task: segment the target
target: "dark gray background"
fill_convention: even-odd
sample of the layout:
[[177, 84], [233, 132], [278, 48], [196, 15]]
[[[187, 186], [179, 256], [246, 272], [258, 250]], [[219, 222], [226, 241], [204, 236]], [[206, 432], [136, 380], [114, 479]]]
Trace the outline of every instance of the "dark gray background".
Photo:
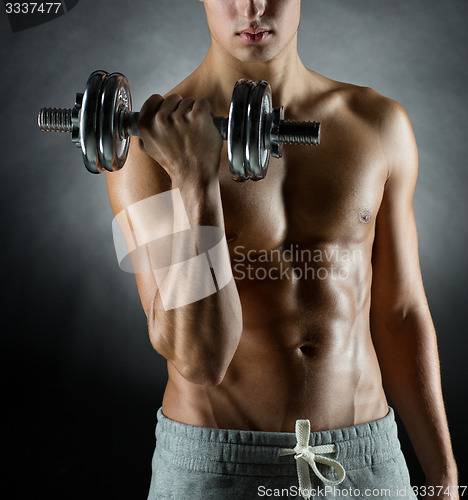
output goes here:
[[[148, 488], [156, 411], [160, 404], [166, 376], [163, 360], [150, 346], [133, 276], [118, 270], [111, 233], [112, 214], [108, 203], [104, 176], [88, 175], [69, 137], [41, 133], [36, 126], [36, 114], [41, 106], [73, 106], [75, 92], [82, 92], [89, 73], [98, 68], [126, 73], [132, 87], [134, 109], [139, 108], [150, 94], [167, 92], [201, 62], [209, 43], [203, 7], [197, 0], [82, 1], [63, 17], [24, 32], [12, 34], [6, 15], [0, 16], [0, 51], [2, 59], [2, 125], [1, 212], [3, 219], [1, 254], [2, 274], [2, 335], [4, 412], [8, 418], [2, 432], [15, 444], [8, 453], [15, 499], [26, 498], [32, 492], [52, 498], [89, 498], [144, 499]], [[414, 202], [419, 230], [421, 264], [427, 293], [438, 333], [445, 398], [462, 484], [466, 484], [465, 467], [467, 393], [467, 266], [465, 256], [467, 241], [467, 118], [466, 65], [468, 4], [465, 0], [304, 0], [298, 50], [306, 66], [335, 79], [367, 86], [400, 102], [409, 114], [420, 151], [420, 174]], [[415, 485], [424, 481], [403, 429], [401, 436]]]

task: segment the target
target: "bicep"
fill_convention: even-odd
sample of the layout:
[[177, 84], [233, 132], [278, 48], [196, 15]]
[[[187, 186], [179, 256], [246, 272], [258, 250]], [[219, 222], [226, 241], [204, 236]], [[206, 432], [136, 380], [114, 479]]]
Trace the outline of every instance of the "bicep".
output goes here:
[[377, 218], [373, 255], [372, 314], [374, 321], [390, 321], [393, 317], [400, 318], [419, 303], [424, 296], [420, 271], [418, 253], [417, 232], [412, 201], [417, 177], [418, 163], [417, 149], [413, 133], [407, 115], [399, 105], [394, 102], [382, 122], [380, 135], [383, 155], [388, 166], [388, 176], [380, 209]]
[[137, 137], [132, 137], [131, 140], [127, 159], [124, 166], [121, 170], [110, 173], [106, 173], [106, 178], [108, 193], [112, 209], [115, 214], [135, 203], [154, 195], [171, 189], [171, 182], [170, 178], [163, 168], [153, 159], [140, 149]]
[[[106, 173], [106, 183], [111, 207], [115, 216], [138, 202], [171, 189], [171, 180], [163, 168], [143, 151], [139, 148], [138, 138], [132, 136], [130, 144], [128, 156], [124, 166], [121, 170], [111, 173]], [[136, 281], [141, 302], [146, 314], [150, 311], [151, 303], [157, 290], [156, 280], [151, 272], [135, 273]], [[154, 224], [158, 224], [158, 216], [154, 213]]]

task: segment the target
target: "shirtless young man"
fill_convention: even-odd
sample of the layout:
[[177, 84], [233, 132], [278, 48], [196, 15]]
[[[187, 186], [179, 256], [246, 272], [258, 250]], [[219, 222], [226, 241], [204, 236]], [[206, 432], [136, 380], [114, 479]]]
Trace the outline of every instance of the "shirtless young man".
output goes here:
[[[300, 19], [301, 0], [203, 0], [212, 42], [202, 64], [164, 98], [155, 94], [142, 107], [139, 123], [141, 141], [133, 140], [125, 168], [107, 177], [111, 205], [115, 214], [141, 200], [172, 189], [180, 192], [191, 226], [214, 226], [225, 230], [235, 280], [212, 295], [182, 307], [165, 311], [152, 273], [135, 275], [153, 347], [168, 360], [168, 381], [158, 421], [153, 480], [149, 498], [202, 498], [231, 499], [267, 497], [277, 488], [298, 485], [297, 469], [303, 487], [309, 473], [313, 489], [341, 480], [342, 465], [347, 475], [337, 488], [388, 488], [387, 498], [412, 497], [406, 465], [398, 447], [392, 410], [388, 406], [383, 387], [407, 429], [426, 477], [426, 485], [435, 487], [433, 498], [448, 498], [446, 487], [458, 483], [442, 396], [436, 338], [421, 279], [412, 199], [417, 175], [417, 150], [411, 127], [403, 108], [370, 89], [333, 81], [304, 67], [297, 53], [297, 31]], [[260, 182], [234, 183], [229, 174], [226, 149], [210, 115], [227, 116], [234, 83], [240, 78], [269, 81], [275, 106], [284, 105], [287, 119], [321, 121], [321, 144], [317, 147], [285, 146], [282, 159], [271, 159], [267, 176]], [[315, 449], [316, 460], [305, 452], [282, 453], [279, 449], [296, 447], [295, 423], [299, 420], [310, 420], [311, 446], [333, 444], [335, 452]], [[169, 273], [164, 284], [176, 290], [189, 278]], [[279, 258], [262, 261], [253, 257], [266, 249]], [[236, 270], [236, 263], [250, 262], [250, 276]], [[338, 461], [324, 466], [321, 456]], [[450, 489], [450, 498], [459, 498], [455, 488]], [[316, 462], [325, 482], [313, 470]]]

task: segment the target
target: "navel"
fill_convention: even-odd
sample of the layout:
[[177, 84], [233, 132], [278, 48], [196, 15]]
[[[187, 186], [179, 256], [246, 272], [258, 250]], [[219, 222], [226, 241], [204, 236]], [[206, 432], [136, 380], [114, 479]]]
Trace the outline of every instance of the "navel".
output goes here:
[[231, 233], [226, 235], [227, 243], [229, 244], [234, 242], [237, 238], [237, 234], [235, 233]]

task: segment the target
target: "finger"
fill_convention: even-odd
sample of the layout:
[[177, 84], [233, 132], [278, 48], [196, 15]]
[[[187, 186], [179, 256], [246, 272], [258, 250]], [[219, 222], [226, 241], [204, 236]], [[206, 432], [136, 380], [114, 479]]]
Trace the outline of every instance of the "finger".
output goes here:
[[150, 128], [155, 116], [159, 110], [164, 100], [162, 96], [158, 94], [154, 94], [149, 98], [145, 102], [142, 107], [139, 113], [138, 126], [140, 136], [141, 132], [146, 130]]
[[195, 114], [203, 114], [207, 113], [209, 114], [213, 114], [213, 111], [211, 106], [208, 100], [207, 100], [203, 98], [201, 99], [196, 100], [192, 107], [192, 113]]
[[156, 119], [161, 122], [165, 122], [170, 121], [171, 116], [177, 109], [182, 99], [181, 95], [173, 94], [166, 97], [160, 107], [156, 115]]
[[176, 111], [174, 112], [174, 116], [178, 119], [185, 119], [187, 114], [191, 111], [193, 106], [195, 102], [195, 98], [191, 97], [189, 97], [181, 100]]

